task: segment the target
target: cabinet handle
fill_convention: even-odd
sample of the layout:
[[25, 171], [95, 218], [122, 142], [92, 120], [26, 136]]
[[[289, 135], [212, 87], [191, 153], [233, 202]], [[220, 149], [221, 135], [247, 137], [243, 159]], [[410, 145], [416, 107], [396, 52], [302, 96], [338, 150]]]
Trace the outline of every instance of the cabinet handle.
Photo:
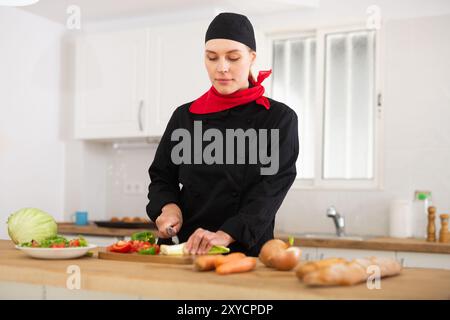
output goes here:
[[324, 253], [321, 253], [319, 256], [319, 260], [323, 260], [324, 258]]
[[140, 100], [139, 104], [138, 113], [138, 121], [139, 131], [143, 131], [142, 116], [142, 111], [144, 104], [144, 100]]

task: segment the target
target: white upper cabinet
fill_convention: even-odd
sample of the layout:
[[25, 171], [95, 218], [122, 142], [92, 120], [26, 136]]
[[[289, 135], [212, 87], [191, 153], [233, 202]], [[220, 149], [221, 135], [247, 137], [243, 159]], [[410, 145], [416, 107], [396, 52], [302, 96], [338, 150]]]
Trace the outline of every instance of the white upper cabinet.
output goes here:
[[194, 100], [208, 90], [211, 85], [204, 63], [204, 40], [207, 23], [186, 23], [152, 28], [149, 33], [150, 48], [149, 53], [149, 84], [146, 88], [146, 98], [149, 102], [149, 128], [148, 135], [161, 137], [172, 113], [178, 106]]
[[81, 139], [101, 139], [132, 138], [161, 136], [173, 111], [179, 106], [195, 99], [209, 89], [210, 85], [204, 63], [204, 36], [207, 24], [198, 22], [155, 27], [137, 30], [90, 34], [80, 37], [77, 42], [76, 77], [75, 137]]
[[87, 35], [79, 38], [77, 43], [76, 68], [75, 119], [75, 137], [83, 139], [102, 139], [130, 137], [141, 137], [147, 135], [147, 112], [148, 105], [144, 98], [147, 55], [147, 30], [135, 30], [129, 31], [113, 32]]

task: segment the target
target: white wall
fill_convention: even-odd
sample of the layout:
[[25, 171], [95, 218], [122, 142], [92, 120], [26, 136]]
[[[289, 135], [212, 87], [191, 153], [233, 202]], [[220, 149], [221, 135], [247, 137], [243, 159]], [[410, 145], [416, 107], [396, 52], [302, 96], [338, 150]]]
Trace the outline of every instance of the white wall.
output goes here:
[[64, 145], [60, 138], [59, 125], [60, 108], [62, 99], [61, 88], [61, 38], [64, 31], [63, 27], [57, 24], [14, 8], [0, 6], [0, 238], [7, 238], [6, 218], [13, 212], [24, 207], [37, 207], [51, 214], [57, 219], [61, 219], [63, 211]]

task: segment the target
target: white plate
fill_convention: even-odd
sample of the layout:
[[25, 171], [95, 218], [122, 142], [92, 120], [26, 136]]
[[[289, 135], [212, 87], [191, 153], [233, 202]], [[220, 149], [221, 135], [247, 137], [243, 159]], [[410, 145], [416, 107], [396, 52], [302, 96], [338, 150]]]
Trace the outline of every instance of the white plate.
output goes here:
[[22, 247], [16, 244], [16, 248], [22, 251], [29, 256], [34, 258], [41, 259], [72, 259], [81, 257], [85, 255], [88, 251], [93, 249], [97, 247], [96, 245], [90, 244], [86, 247], [79, 247], [57, 248], [44, 248]]

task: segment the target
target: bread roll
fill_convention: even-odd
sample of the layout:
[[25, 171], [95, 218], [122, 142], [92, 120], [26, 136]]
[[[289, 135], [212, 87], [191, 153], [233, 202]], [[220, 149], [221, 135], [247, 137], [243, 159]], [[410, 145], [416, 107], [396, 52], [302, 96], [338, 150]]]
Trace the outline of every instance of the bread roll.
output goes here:
[[326, 265], [311, 272], [312, 268], [307, 269], [303, 268], [301, 272], [298, 269], [296, 273], [305, 284], [313, 286], [334, 285], [352, 285], [366, 281], [369, 276], [368, 269], [371, 266], [378, 266], [380, 269], [380, 278], [397, 275], [401, 272], [401, 266], [395, 259], [386, 258], [368, 257], [370, 258], [355, 259], [349, 262], [344, 260], [332, 262], [331, 259], [321, 265]]
[[345, 259], [339, 258], [330, 258], [322, 260], [307, 262], [302, 264], [295, 270], [298, 278], [302, 280], [303, 276], [309, 273], [329, 266], [334, 264], [343, 263], [345, 262]]

